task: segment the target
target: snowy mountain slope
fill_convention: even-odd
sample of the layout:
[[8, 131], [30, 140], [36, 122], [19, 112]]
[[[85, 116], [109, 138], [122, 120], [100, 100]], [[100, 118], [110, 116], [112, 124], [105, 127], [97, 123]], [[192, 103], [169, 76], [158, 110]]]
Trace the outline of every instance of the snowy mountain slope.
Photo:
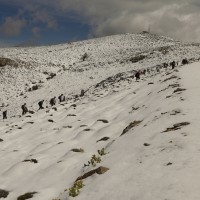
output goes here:
[[[4, 48], [0, 49], [0, 58], [8, 58], [12, 60], [11, 64], [5, 66], [0, 68], [0, 105], [3, 103], [8, 105], [9, 115], [14, 116], [21, 114], [21, 104], [26, 102], [29, 108], [33, 110], [37, 109], [37, 102], [42, 99], [48, 100], [52, 97], [63, 93], [68, 96], [80, 93], [80, 89], [87, 89], [92, 86], [105, 79], [118, 73], [123, 72], [151, 67], [162, 64], [164, 62], [168, 63], [174, 60], [179, 62], [184, 58], [191, 58], [198, 59], [200, 51], [199, 44], [194, 44], [184, 43], [165, 37], [149, 34], [127, 34], [123, 35], [118, 35], [78, 42], [53, 46], [26, 48]], [[82, 57], [86, 52], [88, 56], [83, 62]], [[39, 90], [30, 91], [33, 87], [40, 88]]]
[[[194, 63], [174, 70], [161, 68], [159, 73], [154, 68], [137, 83], [131, 76], [132, 73], [125, 73], [122, 79], [105, 84], [101, 87], [91, 87], [84, 97], [76, 101], [72, 99], [61, 105], [56, 105], [57, 111], [49, 108], [21, 118], [12, 118], [5, 122], [0, 121], [0, 155], [1, 159], [0, 172], [0, 189], [8, 191], [7, 200], [14, 200], [18, 197], [28, 192], [38, 192], [33, 195], [33, 200], [74, 199], [68, 195], [69, 189], [77, 178], [101, 165], [110, 169], [103, 175], [95, 174], [83, 180], [84, 185], [76, 199], [94, 199], [98, 200], [103, 199], [131, 200], [135, 199], [144, 200], [155, 199], [194, 200], [199, 199], [200, 193], [198, 188], [199, 182], [199, 137], [198, 133], [199, 127], [199, 83], [200, 63]], [[84, 167], [95, 153], [104, 147], [106, 155], [101, 156], [101, 162], [94, 167], [90, 165]], [[76, 148], [83, 148], [81, 152], [70, 151]], [[107, 140], [98, 141], [107, 136]]]

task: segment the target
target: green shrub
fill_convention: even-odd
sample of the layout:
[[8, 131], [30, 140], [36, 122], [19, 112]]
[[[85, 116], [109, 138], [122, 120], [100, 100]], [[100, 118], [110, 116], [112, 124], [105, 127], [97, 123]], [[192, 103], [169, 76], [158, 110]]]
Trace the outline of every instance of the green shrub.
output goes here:
[[74, 197], [78, 196], [80, 192], [80, 189], [84, 187], [83, 181], [81, 180], [78, 181], [77, 180], [71, 188], [69, 188], [69, 196]]

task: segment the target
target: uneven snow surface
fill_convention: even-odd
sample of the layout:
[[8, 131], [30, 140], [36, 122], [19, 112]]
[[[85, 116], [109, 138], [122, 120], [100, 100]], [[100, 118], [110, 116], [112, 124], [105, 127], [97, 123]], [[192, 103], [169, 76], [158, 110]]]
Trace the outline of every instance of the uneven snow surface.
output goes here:
[[[36, 200], [65, 200], [69, 199], [86, 200], [195, 200], [200, 199], [200, 150], [199, 146], [200, 142], [199, 130], [200, 126], [200, 62], [181, 66], [180, 62], [182, 58], [195, 59], [199, 58], [200, 48], [196, 45], [182, 44], [167, 38], [148, 35], [136, 35], [130, 34], [110, 37], [70, 44], [47, 47], [30, 48], [2, 49], [2, 56], [31, 63], [31, 67], [24, 66], [19, 69], [6, 66], [1, 69], [1, 93], [2, 103], [9, 104], [6, 108], [2, 106], [2, 110], [8, 109], [8, 119], [0, 122], [0, 200], [2, 194], [1, 190], [9, 191], [6, 200], [16, 200], [19, 196], [29, 192], [36, 192], [31, 199]], [[73, 186], [75, 179], [100, 166], [110, 169], [103, 174], [94, 174], [83, 180], [84, 186], [77, 197], [69, 197], [69, 188]], [[37, 102], [41, 99], [46, 99], [45, 106], [50, 97], [60, 94], [61, 92], [69, 96], [66, 102], [37, 111]], [[47, 81], [44, 75], [45, 80], [40, 89], [29, 92], [25, 90], [26, 84], [31, 84], [31, 77], [38, 83], [43, 75], [43, 70], [48, 70], [57, 74], [53, 79]], [[20, 111], [20, 105], [25, 101], [35, 113], [19, 117]], [[102, 161], [94, 166], [88, 163], [93, 155], [98, 155], [97, 151], [105, 148], [105, 155], [99, 156]], [[138, 82], [133, 77], [136, 69], [150, 69]], [[174, 69], [161, 67], [163, 62], [170, 62], [174, 60], [179, 61], [179, 66]], [[143, 55], [148, 55], [144, 60], [134, 63], [127, 60], [137, 55], [136, 51]], [[75, 98], [72, 94], [79, 94], [81, 89], [88, 89], [84, 96]], [[80, 57], [86, 51], [89, 55], [88, 60], [80, 62]], [[163, 46], [169, 46], [164, 54], [156, 49]], [[47, 66], [47, 59], [56, 65]], [[70, 70], [61, 70], [61, 63]], [[37, 62], [37, 66], [34, 70], [33, 62]], [[82, 148], [81, 152], [71, 151]], [[52, 51], [60, 51], [55, 54], [51, 55]], [[97, 66], [101, 61], [103, 66]], [[18, 92], [23, 94], [18, 96]]]

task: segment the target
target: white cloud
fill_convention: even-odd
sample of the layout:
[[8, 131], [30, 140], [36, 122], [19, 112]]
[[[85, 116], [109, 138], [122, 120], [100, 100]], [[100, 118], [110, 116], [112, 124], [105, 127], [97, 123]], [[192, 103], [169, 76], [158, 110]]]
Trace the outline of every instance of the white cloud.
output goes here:
[[17, 17], [7, 17], [4, 22], [0, 27], [0, 33], [1, 33], [6, 36], [9, 37], [18, 36], [21, 32], [23, 28], [24, 28], [26, 24], [26, 20], [25, 19], [21, 19]]

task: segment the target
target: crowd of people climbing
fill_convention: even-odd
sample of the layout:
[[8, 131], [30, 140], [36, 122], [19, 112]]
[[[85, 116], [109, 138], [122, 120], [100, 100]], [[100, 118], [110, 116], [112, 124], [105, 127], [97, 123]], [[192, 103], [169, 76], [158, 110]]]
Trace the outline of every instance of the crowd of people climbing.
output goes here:
[[[163, 63], [161, 66], [157, 67], [156, 66], [156, 71], [159, 72], [160, 72], [160, 68], [168, 68], [170, 65], [171, 69], [174, 69], [177, 65], [178, 67], [179, 63], [174, 61], [173, 61], [169, 63]], [[149, 69], [143, 69], [145, 70], [140, 70], [136, 71], [133, 77], [134, 78], [135, 76], [136, 80], [136, 81], [140, 80], [140, 76], [143, 75], [145, 75], [147, 71], [148, 73], [150, 72]], [[21, 106], [22, 112], [22, 116], [31, 111], [28, 110], [26, 103], [25, 103]], [[49, 100], [49, 103], [51, 107], [55, 106], [56, 104], [57, 99], [55, 96]], [[65, 101], [66, 101], [66, 97], [62, 94], [58, 96], [58, 102], [61, 103]], [[42, 100], [38, 102], [38, 106], [39, 106], [38, 110], [40, 110], [44, 109], [43, 103], [44, 105], [44, 100]], [[2, 112], [3, 118], [3, 120], [7, 119], [7, 110], [5, 110]], [[186, 58], [181, 61], [182, 65], [188, 64], [189, 62]], [[84, 96], [85, 91], [83, 90], [81, 90], [80, 97]], [[48, 107], [47, 105], [46, 108]]]
[[[27, 108], [27, 104], [25, 102], [21, 107], [22, 112], [22, 116], [26, 114], [27, 113], [32, 112]], [[49, 102], [49, 103], [52, 108], [55, 104], [56, 106], [56, 97], [54, 97], [50, 99]], [[44, 105], [42, 104], [44, 104], [44, 100], [42, 100], [38, 102], [38, 110], [40, 110], [44, 109]], [[58, 96], [58, 102], [61, 103], [65, 101], [66, 99], [64, 95], [62, 94]], [[7, 110], [5, 110], [2, 112], [3, 118], [3, 120], [7, 119]], [[48, 106], [47, 104], [46, 109]], [[83, 91], [82, 89], [81, 91]]]

